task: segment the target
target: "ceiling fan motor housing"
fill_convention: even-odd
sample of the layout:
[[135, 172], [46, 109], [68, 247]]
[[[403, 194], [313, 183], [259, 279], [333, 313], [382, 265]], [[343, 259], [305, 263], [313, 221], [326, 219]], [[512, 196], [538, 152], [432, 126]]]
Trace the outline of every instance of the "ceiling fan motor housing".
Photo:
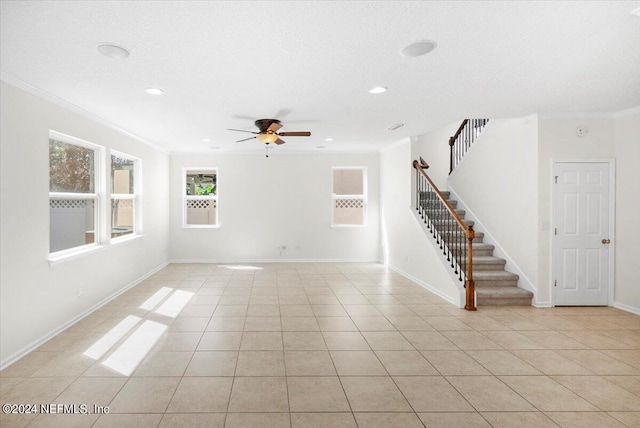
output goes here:
[[266, 133], [269, 127], [274, 123], [280, 124], [280, 121], [276, 119], [259, 119], [254, 122], [255, 126], [259, 129], [261, 133]]

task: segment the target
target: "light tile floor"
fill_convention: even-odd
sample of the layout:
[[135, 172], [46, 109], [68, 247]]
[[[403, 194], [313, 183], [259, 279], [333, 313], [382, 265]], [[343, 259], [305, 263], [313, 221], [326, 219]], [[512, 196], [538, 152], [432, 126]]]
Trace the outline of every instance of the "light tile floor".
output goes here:
[[[201, 264], [171, 265], [137, 285], [0, 373], [0, 402], [18, 404], [87, 404], [91, 414], [46, 414], [0, 415], [1, 427], [329, 427], [640, 427], [640, 317], [611, 308], [582, 308], [482, 307], [476, 313], [461, 310], [399, 275], [377, 264], [268, 264], [244, 267]], [[94, 414], [93, 405], [109, 407], [109, 414]]]

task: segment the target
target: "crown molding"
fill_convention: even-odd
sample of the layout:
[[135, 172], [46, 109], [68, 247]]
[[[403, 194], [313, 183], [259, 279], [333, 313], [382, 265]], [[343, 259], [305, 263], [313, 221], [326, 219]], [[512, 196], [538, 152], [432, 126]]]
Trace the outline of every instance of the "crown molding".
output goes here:
[[619, 111], [613, 114], [614, 118], [619, 118], [633, 115], [638, 114], [640, 114], [640, 106], [636, 106], [638, 107], [635, 107]]
[[540, 113], [538, 118], [545, 119], [613, 119], [623, 117], [640, 113], [640, 106], [639, 106], [614, 112], [577, 112], [555, 113]]
[[170, 154], [170, 151], [165, 148], [150, 142], [124, 129], [119, 126], [108, 121], [95, 114], [81, 108], [46, 91], [21, 80], [0, 70], [0, 80], [8, 84], [16, 87], [65, 109], [117, 132], [136, 141], [166, 154]]

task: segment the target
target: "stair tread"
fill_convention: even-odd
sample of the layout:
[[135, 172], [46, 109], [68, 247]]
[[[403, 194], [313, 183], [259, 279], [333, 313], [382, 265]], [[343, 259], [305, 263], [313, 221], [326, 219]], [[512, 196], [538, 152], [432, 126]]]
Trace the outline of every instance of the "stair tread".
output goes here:
[[487, 250], [491, 249], [491, 250], [495, 249], [495, 246], [493, 244], [483, 243], [473, 242], [472, 245], [473, 249], [483, 250]]
[[[473, 265], [478, 269], [474, 271], [474, 280], [476, 284], [477, 304], [483, 306], [492, 305], [502, 306], [507, 305], [531, 305], [532, 292], [517, 287], [518, 275], [503, 269], [507, 260], [493, 255], [495, 245], [482, 242], [485, 234], [477, 230], [472, 244], [474, 252]], [[448, 238], [454, 238], [459, 235], [458, 225], [448, 220], [431, 218], [433, 224], [442, 238], [446, 242]], [[475, 226], [475, 221], [464, 219], [466, 212], [462, 209], [457, 209], [458, 201], [451, 198], [451, 191], [440, 191], [466, 225]], [[421, 199], [422, 214], [428, 216], [433, 213], [439, 212], [439, 207], [437, 207], [431, 196]]]
[[519, 275], [503, 270], [489, 270], [487, 271], [482, 271], [474, 272], [473, 276], [475, 280], [515, 280], [519, 279]]

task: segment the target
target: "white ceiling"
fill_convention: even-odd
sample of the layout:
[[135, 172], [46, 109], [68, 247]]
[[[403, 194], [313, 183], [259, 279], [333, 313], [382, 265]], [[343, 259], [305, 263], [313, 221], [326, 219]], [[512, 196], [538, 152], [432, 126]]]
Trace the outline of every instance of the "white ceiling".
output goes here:
[[[1, 1], [0, 68], [6, 80], [17, 79], [72, 104], [172, 152], [212, 152], [211, 146], [221, 147], [217, 152], [262, 149], [259, 141], [233, 142], [248, 135], [224, 130], [228, 128], [254, 129], [252, 119], [273, 117], [279, 112], [285, 126], [282, 131], [312, 131], [312, 137], [289, 137], [277, 151], [316, 150], [318, 144], [330, 150], [377, 150], [409, 136], [421, 134], [466, 117], [513, 117], [535, 113], [612, 112], [640, 105], [640, 17], [629, 13], [640, 6], [640, 1], [439, 2], [393, 1], [350, 2], [344, 1], [227, 1]], [[406, 58], [398, 53], [409, 43], [424, 39], [436, 40], [438, 48], [424, 57]], [[132, 54], [127, 60], [110, 59], [97, 53], [96, 46], [105, 42], [126, 46]], [[161, 87], [166, 94], [156, 97], [143, 92], [148, 87]], [[382, 95], [368, 94], [369, 89], [382, 84], [390, 89]], [[386, 129], [395, 122], [407, 123], [395, 132]]]

